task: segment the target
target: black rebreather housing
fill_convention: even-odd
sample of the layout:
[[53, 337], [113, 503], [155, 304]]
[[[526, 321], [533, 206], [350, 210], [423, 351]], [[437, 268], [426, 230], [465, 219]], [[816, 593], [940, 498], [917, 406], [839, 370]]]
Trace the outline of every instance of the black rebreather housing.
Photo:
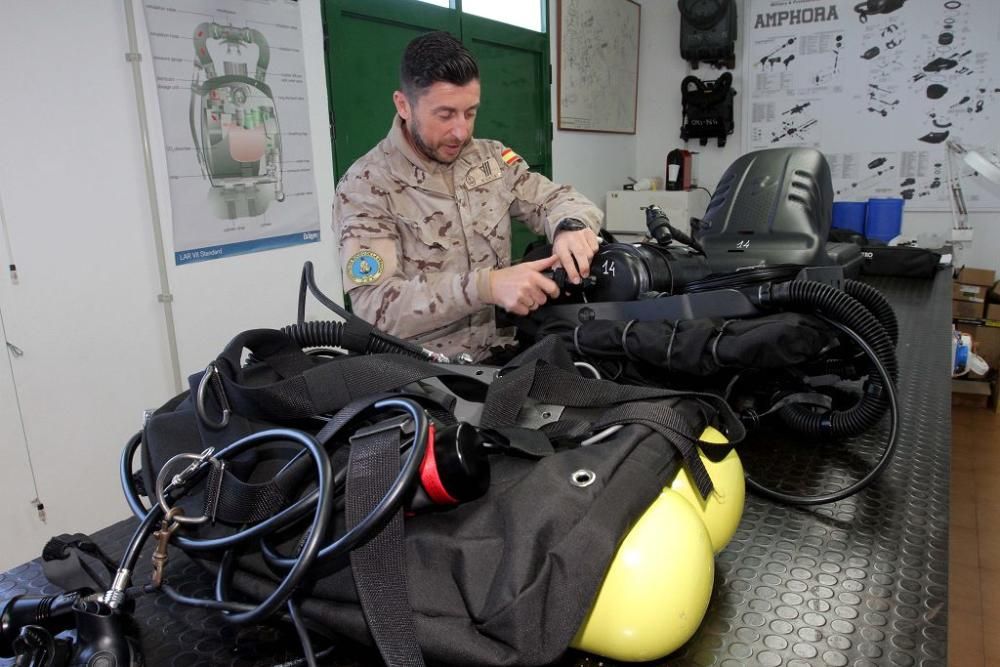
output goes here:
[[807, 266], [833, 265], [837, 262], [827, 254], [826, 241], [830, 229], [833, 193], [829, 166], [824, 156], [817, 150], [801, 148], [759, 150], [740, 157], [729, 167], [720, 180], [703, 219], [695, 226], [694, 235], [699, 242], [713, 272], [728, 272], [747, 267], [792, 264]]

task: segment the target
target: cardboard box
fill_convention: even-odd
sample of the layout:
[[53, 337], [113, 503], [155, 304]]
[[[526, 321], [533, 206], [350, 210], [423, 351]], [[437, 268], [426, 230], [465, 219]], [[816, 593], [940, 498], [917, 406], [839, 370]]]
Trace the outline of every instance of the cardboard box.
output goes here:
[[954, 282], [953, 285], [953, 299], [981, 303], [985, 303], [988, 287], [984, 286]]
[[1000, 327], [995, 327], [960, 323], [956, 327], [958, 331], [969, 334], [973, 340], [973, 351], [984, 359], [992, 369], [1000, 368]]
[[959, 283], [991, 287], [996, 280], [995, 271], [986, 269], [970, 268], [962, 268], [956, 281]]
[[1000, 321], [1000, 304], [988, 304], [986, 310], [985, 317], [989, 320]]
[[953, 310], [953, 319], [966, 319], [979, 320], [983, 318], [985, 304], [962, 300], [952, 300]]
[[1000, 400], [998, 400], [998, 387], [996, 381], [976, 380], [970, 380], [956, 377], [952, 382], [952, 406], [985, 407], [1000, 415]]

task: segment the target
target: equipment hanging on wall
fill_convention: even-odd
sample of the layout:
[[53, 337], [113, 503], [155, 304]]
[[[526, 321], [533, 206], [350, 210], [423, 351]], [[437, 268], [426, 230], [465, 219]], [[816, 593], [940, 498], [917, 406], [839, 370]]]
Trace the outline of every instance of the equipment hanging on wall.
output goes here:
[[697, 69], [700, 61], [720, 67], [735, 68], [735, 41], [737, 37], [737, 7], [736, 0], [678, 0], [678, 7], [681, 15], [680, 36], [680, 45], [681, 57], [691, 63], [693, 69]]
[[734, 98], [737, 92], [732, 88], [733, 76], [726, 71], [716, 80], [704, 81], [694, 76], [687, 76], [681, 83], [683, 116], [680, 137], [685, 141], [695, 138], [700, 140], [700, 145], [705, 146], [710, 138], [716, 138], [719, 147], [725, 147], [728, 135], [733, 133], [735, 127], [734, 116]]

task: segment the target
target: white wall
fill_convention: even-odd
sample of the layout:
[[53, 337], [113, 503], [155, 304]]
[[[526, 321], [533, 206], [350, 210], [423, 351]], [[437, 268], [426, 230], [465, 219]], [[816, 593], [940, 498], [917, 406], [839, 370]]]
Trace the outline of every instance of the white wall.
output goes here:
[[[121, 0], [69, 3], [56, 0], [6, 0], [0, 22], [0, 90], [5, 91], [0, 118], [0, 194], [12, 241], [8, 249], [0, 235], [0, 264], [14, 251], [21, 282], [13, 285], [5, 271], [0, 276], [0, 306], [7, 339], [24, 350], [24, 357], [0, 359], [12, 372], [0, 375], [0, 489], [1, 569], [39, 554], [46, 539], [61, 532], [92, 531], [128, 515], [118, 483], [117, 460], [122, 444], [139, 426], [143, 409], [160, 405], [174, 394], [163, 319], [132, 80], [128, 63], [124, 8]], [[294, 320], [299, 271], [306, 258], [316, 262], [318, 281], [334, 297], [341, 291], [330, 224], [333, 190], [319, 2], [302, 2], [302, 11], [322, 243], [174, 267], [168, 185], [149, 49], [141, 43], [150, 124], [183, 375], [204, 367], [233, 335], [246, 328], [284, 325]], [[25, 449], [10, 389], [10, 376], [16, 384], [25, 433], [49, 523], [41, 525], [29, 503], [33, 497]], [[313, 305], [310, 317], [327, 317]]]

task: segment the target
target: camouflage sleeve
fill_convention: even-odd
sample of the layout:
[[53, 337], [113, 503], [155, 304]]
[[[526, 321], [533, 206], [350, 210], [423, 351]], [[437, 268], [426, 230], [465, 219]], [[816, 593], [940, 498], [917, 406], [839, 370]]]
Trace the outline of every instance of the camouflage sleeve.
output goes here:
[[523, 159], [503, 148], [500, 157], [506, 165], [505, 178], [515, 197], [510, 208], [511, 216], [521, 219], [538, 234], [545, 234], [548, 239], [552, 239], [555, 226], [564, 218], [576, 218], [588, 225], [596, 232], [600, 229], [603, 219], [603, 212], [595, 205], [570, 185], [559, 185], [540, 174], [530, 171]]
[[420, 272], [408, 276], [401, 265], [403, 254], [396, 218], [391, 214], [386, 200], [378, 192], [368, 193], [353, 189], [343, 183], [338, 188], [334, 206], [334, 230], [339, 240], [340, 256], [345, 288], [351, 299], [353, 312], [383, 331], [402, 338], [413, 338], [455, 322], [483, 308], [489, 295], [489, 269], [479, 269], [468, 272]]

